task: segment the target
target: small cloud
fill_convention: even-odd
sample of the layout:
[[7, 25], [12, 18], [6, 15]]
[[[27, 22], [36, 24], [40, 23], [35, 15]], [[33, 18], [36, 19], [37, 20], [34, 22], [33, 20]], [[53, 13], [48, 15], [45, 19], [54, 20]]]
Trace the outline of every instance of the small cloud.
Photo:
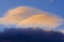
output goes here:
[[60, 31], [64, 33], [64, 23], [61, 28], [58, 28], [58, 31]]
[[57, 31], [62, 31], [60, 32], [64, 33], [64, 28], [62, 28]]
[[50, 0], [50, 2], [53, 2], [55, 0]]
[[48, 1], [53, 2], [55, 0], [50, 0]]

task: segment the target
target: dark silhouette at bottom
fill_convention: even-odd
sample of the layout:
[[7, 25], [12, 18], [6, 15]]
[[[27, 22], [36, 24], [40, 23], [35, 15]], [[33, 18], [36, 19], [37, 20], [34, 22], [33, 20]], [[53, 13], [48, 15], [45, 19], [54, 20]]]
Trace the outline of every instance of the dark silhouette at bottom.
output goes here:
[[54, 30], [46, 31], [42, 29], [36, 28], [38, 29], [26, 28], [22, 29], [18, 28], [12, 28], [10, 29], [4, 29], [4, 31], [0, 32], [0, 42], [64, 42], [64, 34], [58, 31], [52, 31]]

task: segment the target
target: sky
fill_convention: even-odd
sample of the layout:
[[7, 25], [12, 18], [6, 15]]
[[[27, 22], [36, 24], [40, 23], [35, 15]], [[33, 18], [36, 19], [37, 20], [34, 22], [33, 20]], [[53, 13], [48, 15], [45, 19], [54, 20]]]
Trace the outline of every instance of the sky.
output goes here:
[[[0, 22], [2, 20], [1, 24], [0, 24], [0, 29], [2, 29], [7, 27], [15, 27], [12, 25], [12, 26], [3, 26], [3, 24], [8, 24], [5, 22], [5, 20], [10, 20], [10, 21], [6, 21], [9, 22], [10, 25], [11, 23], [17, 24], [18, 23], [18, 21], [21, 21], [21, 20], [17, 20], [14, 16], [11, 15], [11, 16], [9, 16], [11, 12], [15, 11], [16, 12], [18, 13], [19, 9], [26, 9], [26, 10], [22, 10], [20, 11], [21, 14], [21, 11], [22, 11], [22, 13], [27, 12], [27, 14], [29, 15], [28, 13], [28, 11], [30, 11], [31, 12], [31, 14], [34, 14], [36, 12], [36, 13], [41, 13], [41, 11], [46, 11], [44, 12], [45, 13], [45, 15], [41, 15], [42, 17], [41, 18], [46, 18], [44, 20], [46, 19], [47, 20], [48, 16], [50, 20], [50, 22], [52, 18], [54, 18], [54, 20], [53, 23], [51, 22], [49, 25], [48, 21], [46, 23], [48, 24], [45, 24], [45, 22], [42, 22], [41, 20], [43, 19], [40, 20], [40, 21], [37, 21], [37, 24], [40, 24], [38, 22], [44, 23], [45, 25], [48, 25], [49, 28], [51, 28], [51, 27], [56, 27], [58, 23], [58, 22], [60, 22], [58, 18], [54, 18], [54, 17], [56, 17], [56, 16], [49, 16], [47, 15], [48, 14], [47, 12], [49, 12], [51, 14], [59, 16], [59, 18], [61, 17], [62, 19], [64, 19], [64, 0], [0, 0], [0, 17], [5, 17], [0, 19]], [[29, 22], [24, 22], [29, 20], [34, 20], [35, 21], [36, 18], [38, 20], [37, 17], [40, 17], [40, 15], [32, 16], [32, 15], [30, 15], [31, 17], [19, 23], [18, 25], [24, 25], [24, 23], [25, 23], [25, 25]], [[56, 30], [60, 30], [61, 31], [62, 30], [63, 31], [64, 25], [62, 25], [57, 28], [56, 28]], [[12, 22], [10, 18], [12, 17], [12, 18], [15, 18], [16, 19], [16, 21], [13, 22], [13, 21]], [[23, 15], [24, 17], [21, 17], [21, 18], [27, 18], [28, 16]], [[31, 22], [29, 21], [30, 23], [35, 23], [32, 21]], [[9, 11], [9, 10], [13, 10], [13, 11]], [[32, 10], [34, 13], [32, 13]], [[9, 14], [9, 15], [6, 15], [6, 14]], [[23, 23], [23, 24], [20, 24]], [[36, 9], [36, 8], [38, 8]], [[29, 10], [27, 11], [27, 10]], [[20, 17], [18, 19], [19, 19]], [[53, 17], [51, 18], [51, 17]], [[52, 25], [51, 24], [52, 23]], [[22, 6], [23, 6], [23, 7]], [[18, 9], [18, 10], [17, 9]], [[17, 11], [16, 11], [17, 10]], [[33, 11], [34, 10], [34, 11]], [[35, 12], [34, 11], [35, 11]], [[26, 13], [25, 13], [26, 14]], [[46, 16], [47, 16], [47, 17]], [[40, 19], [40, 18], [39, 18]], [[58, 19], [58, 20], [57, 20]], [[60, 19], [61, 20], [61, 19]], [[11, 22], [10, 21], [11, 21]], [[53, 23], [54, 23], [54, 24]], [[29, 24], [28, 24], [29, 25]], [[61, 29], [62, 28], [62, 29]]]

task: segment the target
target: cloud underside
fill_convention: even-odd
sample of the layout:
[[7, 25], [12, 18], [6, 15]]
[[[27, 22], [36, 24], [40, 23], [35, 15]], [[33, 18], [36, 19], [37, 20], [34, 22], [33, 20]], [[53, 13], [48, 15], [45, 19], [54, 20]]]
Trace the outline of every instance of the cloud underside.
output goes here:
[[20, 6], [9, 10], [5, 13], [4, 17], [1, 17], [0, 20], [0, 24], [9, 25], [16, 25], [18, 27], [23, 27], [21, 26], [26, 27], [30, 27], [37, 26], [41, 27], [54, 28], [58, 26], [62, 23], [62, 19], [59, 17], [50, 13], [40, 10], [36, 8], [25, 6]]

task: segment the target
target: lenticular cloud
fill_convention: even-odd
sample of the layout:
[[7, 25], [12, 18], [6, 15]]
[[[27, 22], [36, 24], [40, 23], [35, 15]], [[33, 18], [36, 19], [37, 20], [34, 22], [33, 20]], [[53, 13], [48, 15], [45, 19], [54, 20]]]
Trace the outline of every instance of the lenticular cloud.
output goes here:
[[37, 9], [26, 6], [20, 6], [9, 10], [6, 12], [4, 17], [0, 18], [0, 23], [3, 24], [9, 25], [10, 24], [16, 24], [20, 22], [25, 19], [26, 19], [31, 16], [35, 14], [42, 13], [42, 11]]
[[60, 24], [61, 19], [60, 19], [57, 17], [52, 15], [46, 14], [36, 14], [38, 15], [34, 15], [20, 22], [18, 25], [19, 26], [23, 25], [28, 27], [31, 26], [29, 27], [36, 26], [41, 26], [51, 28], [53, 27], [54, 28]]
[[47, 27], [52, 28], [53, 27], [54, 28], [60, 25], [62, 21], [63, 20], [59, 17], [50, 13], [40, 10], [36, 8], [25, 6], [21, 6], [8, 10], [5, 14], [5, 16], [0, 18], [0, 24], [7, 25], [16, 25], [18, 27], [23, 27], [21, 26], [28, 27], [37, 26], [42, 27], [40, 26], [44, 27]]

